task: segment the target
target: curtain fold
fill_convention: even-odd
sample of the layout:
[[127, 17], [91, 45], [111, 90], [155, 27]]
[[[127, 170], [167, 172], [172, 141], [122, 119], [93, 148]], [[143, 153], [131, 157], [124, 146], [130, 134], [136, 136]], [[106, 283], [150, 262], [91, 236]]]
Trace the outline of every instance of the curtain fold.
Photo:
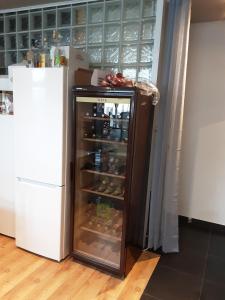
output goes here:
[[191, 9], [191, 0], [169, 0], [164, 43], [164, 49], [161, 60], [162, 65], [161, 70], [161, 75], [158, 81], [158, 85], [161, 95], [160, 101], [156, 111], [155, 124], [155, 136], [153, 140], [153, 147], [151, 161], [149, 181], [149, 206], [150, 212], [149, 217], [148, 240], [148, 248], [152, 248], [155, 250], [161, 247], [164, 252], [179, 252], [178, 237], [178, 217], [179, 183], [180, 159], [182, 137], [183, 117], [186, 75]]

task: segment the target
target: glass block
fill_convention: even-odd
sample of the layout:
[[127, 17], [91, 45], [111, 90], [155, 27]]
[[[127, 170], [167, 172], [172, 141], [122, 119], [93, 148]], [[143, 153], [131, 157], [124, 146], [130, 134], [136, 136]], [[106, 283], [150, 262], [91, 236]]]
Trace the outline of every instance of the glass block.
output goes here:
[[104, 62], [108, 64], [109, 63], [113, 63], [117, 64], [119, 61], [119, 48], [117, 47], [106, 47], [104, 50], [105, 55], [104, 58]]
[[44, 11], [44, 29], [49, 28], [55, 28], [56, 26], [56, 10], [51, 10], [49, 11]]
[[87, 51], [86, 52], [86, 47], [83, 47], [77, 46], [75, 44], [74, 48], [76, 48], [80, 50], [81, 51], [86, 53]]
[[52, 44], [53, 46], [53, 30], [45, 30], [43, 33], [43, 39], [44, 43], [46, 43], [49, 48]]
[[127, 64], [130, 63], [128, 64], [136, 63], [137, 61], [137, 46], [124, 46], [122, 50], [122, 62]]
[[101, 5], [90, 5], [89, 8], [89, 23], [99, 23], [103, 22], [103, 6]]
[[18, 31], [27, 31], [29, 28], [29, 19], [27, 14], [25, 15], [18, 15]]
[[123, 28], [123, 40], [128, 41], [134, 41], [138, 40], [139, 32], [139, 23], [131, 23], [129, 24], [125, 24]]
[[155, 23], [150, 21], [146, 21], [148, 22], [143, 22], [142, 27], [142, 38], [143, 40], [148, 39], [154, 39]]
[[4, 50], [5, 46], [5, 41], [4, 36], [0, 36], [0, 50]]
[[2, 18], [0, 18], [0, 33], [4, 33], [4, 19]]
[[111, 3], [106, 3], [105, 16], [105, 20], [109, 22], [112, 21], [117, 21], [121, 19], [121, 5], [119, 1], [117, 2], [115, 1]]
[[87, 43], [86, 42], [86, 27], [81, 27], [73, 29], [73, 42], [72, 40], [73, 45], [78, 45]]
[[149, 17], [156, 16], [156, 0], [143, 0], [143, 14], [142, 12], [143, 17]]
[[140, 51], [140, 62], [145, 63], [152, 62], [153, 56], [153, 45], [145, 44], [147, 45], [142, 45]]
[[0, 52], [0, 68], [4, 68], [5, 66], [5, 52]]
[[6, 49], [11, 50], [13, 50], [17, 48], [16, 45], [16, 35], [7, 35], [6, 38]]
[[123, 68], [122, 70], [123, 76], [124, 76], [130, 79], [135, 80], [136, 80], [137, 71], [136, 68]]
[[42, 46], [42, 33], [40, 32], [31, 32], [31, 47], [34, 48], [41, 48]]
[[5, 20], [6, 22], [5, 28], [6, 32], [10, 33], [11, 32], [15, 32], [16, 30], [16, 17], [14, 16], [7, 16]]
[[58, 26], [61, 27], [70, 26], [71, 24], [71, 9], [69, 8], [65, 8], [67, 9], [59, 9], [58, 12]]
[[19, 51], [18, 54], [18, 63], [20, 63], [24, 60], [26, 60], [27, 52], [28, 51]]
[[118, 42], [120, 39], [120, 25], [106, 25], [105, 28], [105, 41], [108, 42]]
[[125, 20], [131, 20], [139, 18], [140, 14], [140, 1], [138, 0], [124, 0], [124, 16], [123, 16]]
[[7, 52], [6, 55], [6, 62], [7, 66], [13, 64], [17, 63], [17, 52], [15, 51], [10, 51], [12, 52]]
[[152, 77], [152, 71], [150, 66], [148, 67], [144, 67], [139, 69], [138, 76], [138, 81], [149, 82], [151, 81]]
[[109, 74], [110, 73], [114, 73], [115, 74], [119, 72], [121, 72], [119, 68], [117, 67], [111, 66], [113, 67], [107, 67], [107, 70], [110, 70]]
[[88, 52], [90, 63], [101, 63], [102, 61], [102, 48], [97, 48], [97, 47], [95, 48], [90, 48], [89, 47]]
[[32, 50], [34, 54], [34, 59], [37, 64], [38, 62], [40, 53], [40, 49], [36, 48], [37, 49], [32, 49]]
[[22, 34], [18, 34], [18, 48], [21, 49], [28, 49], [29, 47], [29, 34], [27, 33], [20, 33]]
[[73, 25], [79, 25], [86, 24], [86, 6], [80, 6], [78, 7], [74, 7], [73, 10]]
[[58, 31], [59, 33], [60, 42], [62, 46], [70, 45], [71, 40], [70, 33], [70, 29], [63, 29]]
[[93, 27], [89, 27], [88, 42], [91, 43], [102, 43], [103, 35], [103, 33], [102, 26], [91, 26]]
[[31, 13], [30, 18], [31, 16], [31, 29], [33, 30], [37, 30], [42, 28], [42, 13], [40, 12], [34, 12], [36, 13]]

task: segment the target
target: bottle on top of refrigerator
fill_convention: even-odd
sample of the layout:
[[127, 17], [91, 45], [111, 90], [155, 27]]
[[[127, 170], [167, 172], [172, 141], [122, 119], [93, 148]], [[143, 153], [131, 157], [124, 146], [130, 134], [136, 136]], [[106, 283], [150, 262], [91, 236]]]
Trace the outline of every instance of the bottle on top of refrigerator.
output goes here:
[[61, 54], [60, 45], [60, 38], [59, 34], [55, 29], [53, 32], [53, 45], [50, 52], [51, 54], [51, 63], [53, 67], [59, 67], [60, 65], [60, 58]]
[[34, 67], [34, 54], [32, 50], [29, 50], [26, 55], [27, 61], [27, 67], [30, 68]]
[[49, 59], [49, 51], [47, 41], [45, 37], [44, 42], [44, 44], [42, 49], [40, 53], [40, 67], [48, 67], [50, 66]]

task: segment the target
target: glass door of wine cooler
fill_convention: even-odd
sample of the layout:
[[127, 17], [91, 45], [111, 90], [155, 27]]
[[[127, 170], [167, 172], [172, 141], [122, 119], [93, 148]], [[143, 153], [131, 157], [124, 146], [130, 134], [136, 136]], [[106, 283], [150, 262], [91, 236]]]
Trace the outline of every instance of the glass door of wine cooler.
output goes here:
[[115, 269], [120, 269], [122, 243], [124, 237], [123, 233], [125, 184], [126, 178], [127, 149], [130, 112], [130, 98], [109, 98], [87, 97], [76, 97], [76, 151], [75, 174], [76, 178], [75, 187], [75, 210], [74, 251], [79, 255], [97, 263], [102, 264]]

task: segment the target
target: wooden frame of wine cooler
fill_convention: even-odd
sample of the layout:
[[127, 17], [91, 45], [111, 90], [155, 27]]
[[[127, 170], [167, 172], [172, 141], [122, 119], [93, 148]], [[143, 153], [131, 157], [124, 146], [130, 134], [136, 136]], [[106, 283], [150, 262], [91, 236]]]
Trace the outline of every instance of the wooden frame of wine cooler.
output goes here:
[[[74, 205], [73, 214], [74, 225], [72, 254], [75, 259], [118, 276], [122, 277], [126, 276], [140, 255], [145, 245], [146, 236], [145, 231], [147, 202], [146, 202], [149, 165], [150, 157], [154, 111], [154, 107], [152, 104], [152, 96], [144, 95], [138, 88], [109, 88], [85, 86], [77, 86], [73, 88], [73, 114], [74, 118], [73, 125], [74, 148], [73, 187], [73, 201]], [[118, 103], [125, 101], [129, 100], [129, 118], [124, 122], [128, 122], [128, 140], [118, 140], [106, 139], [99, 137], [92, 137], [84, 135], [84, 124], [98, 120], [98, 122], [110, 122], [109, 115], [99, 116], [93, 116], [91, 110], [94, 103], [104, 103], [113, 101]], [[85, 151], [91, 144], [108, 145], [121, 149], [127, 147], [124, 157], [126, 161], [125, 166], [125, 171], [120, 174], [94, 169], [82, 169], [80, 161], [84, 158], [79, 151]], [[114, 210], [115, 215], [121, 214], [122, 224], [122, 235], [110, 234], [111, 227], [105, 226], [108, 231], [99, 231], [89, 225], [91, 221], [87, 222], [90, 217], [94, 204], [88, 202], [90, 197], [95, 195], [99, 197], [108, 198], [119, 207], [123, 209]], [[122, 181], [121, 186], [124, 184], [124, 190], [123, 194], [113, 193], [109, 194], [94, 187], [83, 184], [83, 176], [85, 183], [90, 182], [96, 175], [98, 179], [102, 176], [108, 180], [108, 184], [114, 181]], [[105, 245], [98, 255], [93, 254], [97, 246], [99, 240], [109, 244], [119, 251], [119, 259], [113, 259], [113, 252], [108, 251]], [[89, 254], [85, 247], [92, 247], [92, 252]], [[87, 107], [90, 107], [90, 114], [84, 111]], [[105, 253], [109, 254], [109, 259], [104, 258]], [[82, 233], [84, 233], [85, 241], [82, 240]], [[82, 106], [79, 99], [82, 99], [84, 105]], [[91, 207], [89, 211], [85, 208], [89, 206]], [[85, 214], [87, 221], [83, 220]]]

